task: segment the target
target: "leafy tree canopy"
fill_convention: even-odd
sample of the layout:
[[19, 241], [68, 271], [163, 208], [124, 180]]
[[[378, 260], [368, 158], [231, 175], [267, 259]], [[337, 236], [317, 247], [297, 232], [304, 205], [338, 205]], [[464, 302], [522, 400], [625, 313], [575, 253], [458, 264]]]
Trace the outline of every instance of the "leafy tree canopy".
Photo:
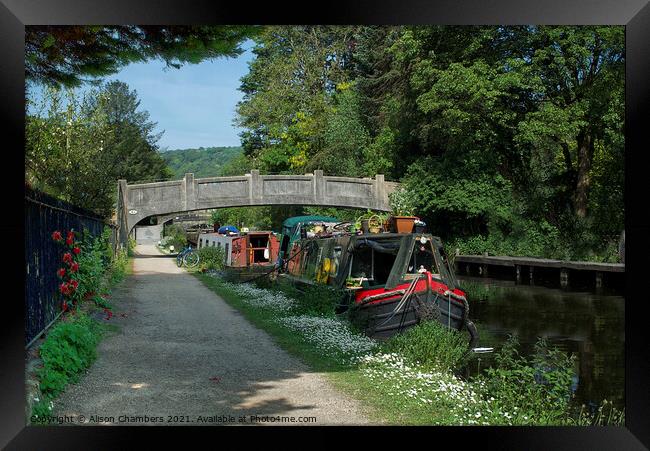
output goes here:
[[166, 161], [167, 165], [177, 179], [184, 177], [185, 173], [194, 173], [195, 177], [211, 177], [225, 175], [242, 175], [248, 171], [244, 169], [240, 172], [226, 174], [222, 173], [232, 167], [235, 163], [229, 164], [242, 155], [242, 147], [210, 147], [204, 148], [200, 148], [194, 148], [170, 150], [161, 153], [162, 158]]
[[148, 112], [140, 110], [136, 91], [130, 91], [125, 83], [115, 81], [89, 91], [81, 98], [72, 90], [62, 91], [53, 87], [47, 90], [40, 105], [35, 106], [36, 113], [26, 117], [26, 181], [34, 187], [105, 216], [111, 216], [115, 202], [116, 181], [121, 178], [131, 181], [160, 180], [170, 178], [171, 172], [157, 150], [157, 141], [161, 135], [153, 132], [157, 124], [149, 121]]
[[320, 168], [330, 175], [371, 176], [381, 172], [389, 179], [404, 181], [418, 205], [419, 214], [444, 238], [459, 244], [473, 243], [462, 251], [508, 253], [594, 259], [594, 252], [610, 253], [623, 227], [624, 143], [624, 28], [616, 26], [363, 26], [359, 27], [270, 27], [258, 39], [249, 74], [242, 79], [244, 98], [238, 109], [244, 150], [252, 165], [268, 171], [297, 173]]
[[26, 79], [37, 83], [73, 87], [96, 78], [113, 74], [129, 63], [157, 59], [164, 61], [168, 67], [178, 68], [187, 63], [196, 64], [202, 61], [225, 56], [234, 57], [241, 53], [240, 43], [248, 37], [257, 34], [257, 28], [252, 26], [126, 26], [27, 26], [25, 51], [26, 59]]

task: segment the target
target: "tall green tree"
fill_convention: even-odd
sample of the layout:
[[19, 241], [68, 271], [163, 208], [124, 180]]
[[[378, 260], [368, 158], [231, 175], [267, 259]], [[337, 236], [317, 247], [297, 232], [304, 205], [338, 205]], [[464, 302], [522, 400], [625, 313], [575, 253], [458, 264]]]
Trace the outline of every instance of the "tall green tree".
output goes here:
[[91, 93], [82, 98], [70, 90], [64, 92], [53, 89], [47, 91], [42, 102], [36, 106], [36, 114], [28, 116], [26, 120], [25, 179], [28, 184], [77, 205], [99, 212], [108, 213], [113, 203], [108, 194], [105, 167], [100, 163], [106, 144], [112, 137], [113, 131], [108, 123], [107, 116], [104, 110], [88, 108]]
[[[238, 110], [244, 146], [251, 165], [276, 172], [296, 172], [319, 168], [338, 175], [372, 175], [383, 172], [389, 179], [402, 179], [418, 202], [419, 212], [441, 236], [466, 242], [471, 251], [585, 258], [594, 258], [623, 227], [624, 135], [624, 28], [613, 26], [416, 26], [384, 27], [374, 26], [334, 29], [330, 27], [274, 27], [259, 39], [249, 74], [241, 81], [245, 97]], [[332, 61], [345, 62], [330, 73]], [[328, 72], [328, 77], [307, 76]], [[331, 52], [346, 58], [331, 58]], [[315, 48], [313, 42], [328, 44]], [[328, 39], [313, 39], [327, 34]]]
[[251, 64], [249, 73], [242, 78], [241, 90], [244, 94], [243, 100], [239, 103], [237, 124], [245, 129], [242, 135], [242, 145], [246, 154], [255, 161], [256, 167], [273, 172], [300, 172], [306, 169], [311, 158], [317, 155], [324, 149], [328, 115], [332, 109], [332, 98], [337, 86], [349, 80], [348, 65], [351, 51], [352, 27], [314, 26], [291, 26], [287, 27], [269, 27], [256, 39], [255, 58]]
[[565, 172], [574, 192], [573, 200], [575, 213], [582, 218], [587, 217], [592, 181], [592, 169], [597, 146], [601, 145], [621, 157], [624, 113], [624, 31], [622, 27], [602, 26], [586, 26], [582, 27], [532, 27], [529, 34], [528, 44], [522, 57], [523, 61], [529, 61], [530, 73], [541, 86], [535, 110], [530, 112], [525, 122], [521, 124], [520, 141], [537, 148], [544, 147], [561, 154]]
[[120, 82], [113, 82], [100, 89], [89, 90], [82, 98], [70, 88], [64, 92], [55, 88], [47, 89], [40, 104], [35, 107], [35, 113], [26, 117], [26, 150], [25, 154], [26, 182], [34, 187], [104, 216], [110, 216], [114, 208], [117, 178], [124, 178], [132, 181], [143, 180], [156, 180], [168, 178], [171, 173], [157, 150], [158, 135], [154, 133], [155, 123], [150, 122], [148, 114], [140, 110], [136, 93]]
[[131, 91], [126, 83], [118, 81], [113, 81], [104, 85], [97, 97], [99, 101], [94, 107], [104, 110], [107, 118], [107, 122], [113, 133], [106, 145], [106, 149], [103, 158], [107, 165], [107, 170], [116, 180], [121, 178], [130, 181], [160, 180], [170, 178], [173, 174], [158, 151], [157, 143], [163, 132], [155, 133], [157, 123], [149, 121], [149, 113], [145, 110], [140, 109], [140, 103], [135, 90]]

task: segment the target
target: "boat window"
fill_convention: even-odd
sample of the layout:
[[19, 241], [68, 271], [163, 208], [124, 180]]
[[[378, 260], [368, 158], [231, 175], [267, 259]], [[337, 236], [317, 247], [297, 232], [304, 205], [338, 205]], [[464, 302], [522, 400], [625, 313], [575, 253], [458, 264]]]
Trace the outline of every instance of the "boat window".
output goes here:
[[384, 285], [387, 281], [396, 260], [396, 254], [376, 251], [370, 247], [364, 246], [355, 251], [352, 258], [350, 277], [355, 278], [366, 278], [370, 286]]
[[368, 247], [364, 247], [356, 251], [353, 255], [351, 268], [350, 277], [355, 278], [365, 278], [372, 279], [372, 258], [373, 254], [372, 249]]
[[438, 262], [443, 280], [445, 280], [450, 288], [453, 288], [457, 286], [457, 283], [453, 273], [453, 270], [451, 269], [443, 246], [438, 246], [438, 253], [436, 256], [436, 260], [440, 260]]
[[250, 248], [252, 248], [252, 259], [251, 263], [269, 262], [268, 252], [264, 252], [268, 249], [269, 240], [267, 235], [249, 235], [250, 243]]
[[310, 241], [303, 244], [306, 248], [301, 259], [302, 270], [301, 272], [308, 278], [313, 278], [316, 274], [322, 251], [320, 247], [320, 243], [316, 241]]
[[333, 251], [331, 263], [330, 274], [334, 277], [338, 274], [339, 264], [340, 266], [340, 261], [342, 253], [342, 249], [341, 246], [336, 246]]
[[380, 252], [373, 251], [374, 256], [373, 281], [373, 285], [385, 285], [392, 270], [396, 259], [396, 254], [392, 254]]
[[288, 250], [288, 247], [290, 239], [288, 235], [284, 234], [282, 238], [281, 251], [284, 254], [286, 254]]
[[423, 244], [416, 240], [410, 262], [407, 269], [407, 273], [414, 274], [425, 271], [423, 270], [430, 271], [435, 276], [440, 277], [440, 271], [433, 252], [431, 241], [428, 241]]

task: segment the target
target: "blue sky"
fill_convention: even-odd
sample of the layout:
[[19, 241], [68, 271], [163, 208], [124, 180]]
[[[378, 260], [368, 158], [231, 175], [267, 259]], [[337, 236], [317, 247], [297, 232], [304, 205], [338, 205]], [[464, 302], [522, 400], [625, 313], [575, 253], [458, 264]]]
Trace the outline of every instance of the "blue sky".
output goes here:
[[[128, 84], [131, 90], [136, 90], [140, 101], [140, 109], [150, 112], [150, 120], [158, 123], [157, 132], [165, 131], [158, 143], [161, 149], [193, 148], [219, 146], [237, 146], [241, 143], [238, 134], [241, 130], [233, 125], [236, 105], [243, 95], [238, 89], [241, 77], [248, 72], [248, 62], [252, 60], [252, 41], [246, 41], [242, 47], [246, 51], [237, 58], [221, 58], [195, 65], [185, 65], [178, 69], [165, 69], [165, 64], [159, 60], [125, 66], [120, 72], [105, 78], [106, 81], [119, 80]], [[34, 97], [40, 97], [40, 90], [35, 88]]]

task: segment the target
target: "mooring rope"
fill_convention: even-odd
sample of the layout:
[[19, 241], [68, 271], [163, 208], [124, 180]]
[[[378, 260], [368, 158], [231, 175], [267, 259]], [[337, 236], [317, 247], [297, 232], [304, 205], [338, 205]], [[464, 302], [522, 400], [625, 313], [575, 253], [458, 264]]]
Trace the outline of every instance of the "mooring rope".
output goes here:
[[[375, 327], [380, 327], [388, 323], [399, 311], [409, 298], [413, 291], [414, 291], [418, 281], [419, 281], [421, 277], [420, 275], [413, 280], [399, 302], [393, 310], [391, 315], [383, 322]], [[408, 310], [405, 307], [404, 311]]]

